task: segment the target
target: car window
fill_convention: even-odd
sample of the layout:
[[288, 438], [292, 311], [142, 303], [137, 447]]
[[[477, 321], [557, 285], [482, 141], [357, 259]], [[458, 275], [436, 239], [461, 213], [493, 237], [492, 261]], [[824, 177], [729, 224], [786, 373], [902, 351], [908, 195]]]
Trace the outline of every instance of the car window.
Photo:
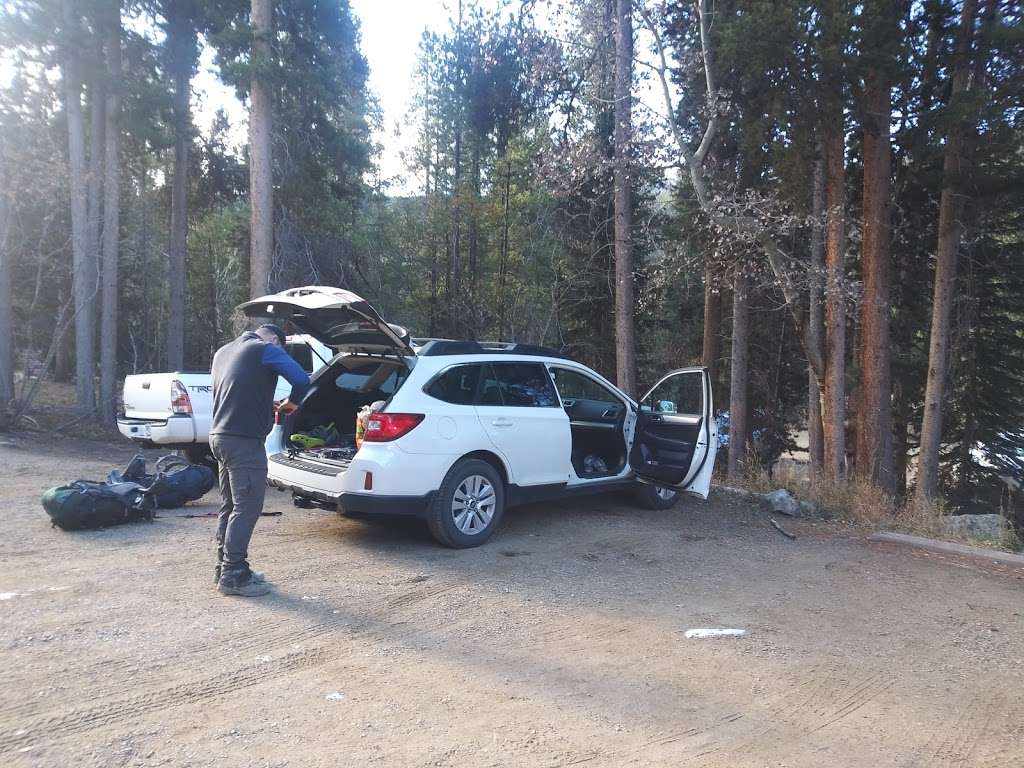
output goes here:
[[474, 401], [480, 376], [480, 366], [475, 364], [455, 366], [443, 372], [426, 386], [425, 393], [435, 398], [448, 403], [466, 405], [472, 405]]
[[674, 374], [658, 384], [644, 399], [641, 406], [644, 411], [696, 416], [701, 416], [703, 411], [703, 375], [698, 371]]
[[493, 367], [489, 363], [483, 367], [478, 404], [483, 405], [504, 405], [504, 401], [501, 394], [501, 386]]
[[371, 391], [380, 393], [389, 396], [397, 390], [400, 382], [398, 369], [391, 366], [386, 366], [390, 373], [385, 376], [386, 371], [381, 371], [379, 376], [377, 375], [382, 366], [378, 362], [349, 371], [348, 369], [335, 378], [335, 384], [340, 389], [355, 392], [364, 392], [371, 378], [380, 380], [375, 386], [371, 384]]
[[534, 407], [558, 407], [559, 403], [551, 380], [544, 365], [537, 363], [508, 363], [493, 363], [490, 367], [494, 374], [485, 376], [481, 392], [480, 404], [495, 405], [492, 383], [496, 384], [497, 393], [505, 406]]
[[587, 400], [621, 405], [621, 400], [603, 386], [589, 377], [569, 369], [556, 367], [551, 370], [557, 390], [563, 401], [568, 400]]

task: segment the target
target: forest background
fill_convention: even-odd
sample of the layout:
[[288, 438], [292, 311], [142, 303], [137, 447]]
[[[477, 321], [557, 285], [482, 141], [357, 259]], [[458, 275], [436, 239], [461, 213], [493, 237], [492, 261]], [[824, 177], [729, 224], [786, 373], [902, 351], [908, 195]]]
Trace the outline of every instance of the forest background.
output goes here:
[[[42, 408], [35, 399], [46, 381], [74, 383], [76, 420], [114, 421], [121, 377], [137, 371], [207, 369], [214, 350], [240, 330], [233, 307], [250, 296], [308, 283], [348, 287], [416, 336], [525, 341], [562, 349], [637, 394], [669, 368], [702, 363], [713, 372], [718, 409], [728, 414], [728, 474], [735, 480], [772, 467], [797, 430], [808, 430], [811, 475], [817, 482], [868, 487], [882, 496], [990, 512], [1024, 476], [1024, 89], [1022, 8], [1011, 0], [760, 0], [456, 2], [446, 29], [422, 34], [415, 77], [417, 97], [405, 121], [417, 136], [400, 185], [382, 174], [381, 111], [370, 90], [358, 19], [346, 0], [8, 0], [0, 5], [0, 43], [9, 76], [0, 93], [0, 422], [11, 429]], [[204, 52], [249, 111], [248, 142], [238, 149], [226, 111], [200, 132], [191, 113], [193, 80]]]

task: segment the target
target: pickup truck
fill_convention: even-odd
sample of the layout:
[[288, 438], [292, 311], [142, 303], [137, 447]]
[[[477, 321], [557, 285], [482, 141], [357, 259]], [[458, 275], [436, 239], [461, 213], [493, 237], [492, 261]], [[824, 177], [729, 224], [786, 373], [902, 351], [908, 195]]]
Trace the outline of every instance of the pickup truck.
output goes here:
[[[158, 446], [181, 450], [192, 463], [216, 464], [209, 449], [208, 435], [213, 407], [212, 381], [210, 372], [173, 372], [129, 375], [125, 380], [123, 390], [123, 410], [117, 420], [119, 432], [143, 447]], [[335, 351], [309, 335], [288, 336], [286, 349], [309, 374], [328, 364], [335, 355]], [[292, 386], [280, 377], [275, 394], [275, 401], [287, 398]]]

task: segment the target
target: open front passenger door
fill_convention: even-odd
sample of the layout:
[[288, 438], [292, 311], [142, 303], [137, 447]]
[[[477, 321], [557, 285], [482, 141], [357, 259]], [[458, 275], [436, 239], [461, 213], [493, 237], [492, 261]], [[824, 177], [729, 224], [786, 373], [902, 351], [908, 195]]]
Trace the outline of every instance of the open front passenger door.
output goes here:
[[717, 428], [713, 417], [713, 399], [709, 374], [705, 368], [687, 368], [674, 371], [662, 378], [641, 400], [630, 456], [630, 465], [640, 480], [664, 487], [676, 487], [707, 499], [717, 446]]

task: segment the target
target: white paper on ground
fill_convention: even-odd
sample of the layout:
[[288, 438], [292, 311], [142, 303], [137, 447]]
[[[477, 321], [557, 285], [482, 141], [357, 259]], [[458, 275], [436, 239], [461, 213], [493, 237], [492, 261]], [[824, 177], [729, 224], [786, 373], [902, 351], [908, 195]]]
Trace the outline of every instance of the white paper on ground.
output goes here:
[[740, 637], [746, 635], [746, 630], [729, 628], [696, 628], [685, 631], [685, 637], [688, 639], [702, 639], [720, 637]]
[[343, 693], [339, 692], [335, 692], [327, 695], [325, 698], [329, 701], [339, 701], [344, 700], [345, 697]]

